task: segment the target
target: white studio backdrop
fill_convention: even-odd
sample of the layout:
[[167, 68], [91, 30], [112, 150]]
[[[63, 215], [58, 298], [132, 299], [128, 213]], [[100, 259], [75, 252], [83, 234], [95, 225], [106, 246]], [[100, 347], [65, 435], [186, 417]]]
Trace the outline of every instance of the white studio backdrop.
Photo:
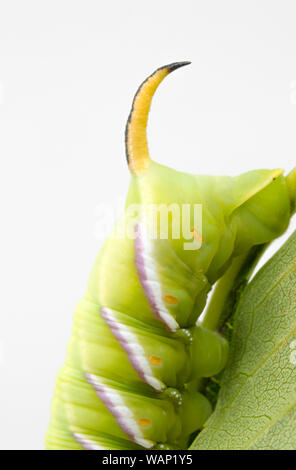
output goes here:
[[[79, 1], [62, 0], [42, 1], [2, 0], [0, 4], [0, 151], [1, 233], [0, 413], [0, 447], [4, 449], [42, 449], [57, 370], [63, 363], [75, 305], [84, 292], [91, 266], [101, 244], [100, 208], [102, 203], [122, 205], [129, 184], [129, 176], [124, 153], [124, 129], [133, 96], [138, 86], [155, 68], [174, 61], [191, 60], [193, 65], [174, 72], [159, 88], [154, 99], [149, 124], [149, 146], [152, 159], [182, 171], [234, 175], [251, 169], [283, 167], [289, 172], [296, 163], [296, 30], [295, 25], [296, 3], [292, 1], [175, 1], [171, 0]], [[296, 227], [295, 220], [288, 233]], [[273, 251], [281, 244], [276, 241]]]

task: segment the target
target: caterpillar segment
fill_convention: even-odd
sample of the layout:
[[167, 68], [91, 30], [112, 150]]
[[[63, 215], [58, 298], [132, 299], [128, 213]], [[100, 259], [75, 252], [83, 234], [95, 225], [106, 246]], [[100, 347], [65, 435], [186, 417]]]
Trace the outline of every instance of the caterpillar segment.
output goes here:
[[[84, 298], [76, 306], [72, 335], [67, 348], [66, 360], [57, 377], [50, 422], [46, 437], [46, 449], [186, 449], [191, 434], [202, 427], [211, 412], [210, 403], [195, 385], [200, 378], [213, 376], [222, 370], [227, 361], [228, 345], [226, 340], [216, 332], [202, 327], [197, 321], [204, 308], [211, 286], [227, 271], [234, 257], [247, 253], [253, 246], [271, 241], [286, 230], [294, 206], [294, 175], [285, 178], [281, 169], [252, 171], [235, 177], [199, 175], [183, 173], [156, 163], [150, 159], [147, 146], [146, 127], [152, 97], [157, 87], [166, 75], [189, 62], [179, 62], [157, 69], [140, 87], [134, 99], [126, 130], [126, 149], [131, 181], [124, 212], [101, 249], [92, 269]], [[151, 207], [161, 209], [167, 216], [167, 232], [163, 237], [163, 228], [158, 216], [151, 212]], [[195, 206], [202, 207], [202, 227], [196, 225]], [[176, 236], [179, 227], [188, 227], [185, 231]]]

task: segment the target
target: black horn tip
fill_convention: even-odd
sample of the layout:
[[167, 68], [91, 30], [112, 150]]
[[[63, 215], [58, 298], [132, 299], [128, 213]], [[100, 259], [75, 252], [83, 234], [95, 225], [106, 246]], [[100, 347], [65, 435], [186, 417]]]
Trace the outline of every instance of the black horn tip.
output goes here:
[[167, 69], [171, 72], [181, 67], [188, 65], [192, 64], [191, 63], [190, 61], [183, 61], [181, 62], [177, 62], [169, 64], [161, 68], [165, 68]]

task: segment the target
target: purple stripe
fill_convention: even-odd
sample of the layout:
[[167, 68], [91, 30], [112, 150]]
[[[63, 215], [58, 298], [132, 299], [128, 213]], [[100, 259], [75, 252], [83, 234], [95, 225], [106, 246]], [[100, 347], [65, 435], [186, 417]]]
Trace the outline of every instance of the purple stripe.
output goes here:
[[146, 376], [142, 369], [141, 364], [136, 355], [135, 355], [131, 346], [124, 337], [120, 329], [120, 324], [116, 323], [109, 315], [107, 309], [101, 306], [101, 312], [102, 316], [106, 321], [112, 332], [123, 348], [127, 353], [131, 363], [134, 368], [137, 372], [139, 376], [143, 381], [147, 383]]
[[170, 331], [174, 331], [165, 321], [161, 316], [157, 304], [151, 285], [150, 285], [146, 269], [144, 256], [145, 250], [145, 246], [143, 240], [143, 228], [142, 224], [135, 224], [135, 231], [136, 235], [134, 244], [135, 248], [135, 262], [140, 282], [147, 298], [152, 311], [156, 318], [165, 324], [166, 328]]
[[136, 435], [132, 434], [129, 428], [126, 423], [125, 418], [121, 414], [116, 408], [113, 403], [108, 396], [108, 394], [105, 388], [102, 384], [99, 384], [94, 381], [89, 373], [86, 373], [86, 378], [89, 383], [93, 386], [97, 393], [99, 397], [113, 415], [124, 433], [126, 433], [132, 441], [136, 442]]
[[77, 442], [81, 444], [84, 449], [89, 450], [96, 450], [96, 446], [93, 444], [84, 439], [77, 434], [79, 433], [73, 433], [73, 436]]

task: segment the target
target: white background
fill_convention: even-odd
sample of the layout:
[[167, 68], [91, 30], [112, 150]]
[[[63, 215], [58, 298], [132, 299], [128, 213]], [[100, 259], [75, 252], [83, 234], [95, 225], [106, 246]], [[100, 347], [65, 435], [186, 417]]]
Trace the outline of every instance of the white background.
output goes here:
[[0, 447], [5, 449], [42, 449], [56, 372], [63, 362], [71, 327], [74, 306], [83, 294], [91, 266], [101, 243], [98, 209], [101, 203], [114, 204], [126, 194], [129, 178], [124, 152], [124, 128], [133, 95], [141, 81], [157, 67], [174, 61], [191, 60], [193, 65], [173, 72], [160, 87], [153, 103], [149, 128], [149, 139], [151, 158], [180, 170], [197, 173], [236, 174], [249, 169], [282, 167], [289, 171], [296, 164], [296, 4], [292, 1], [175, 1], [171, 0], [77, 1], [2, 1], [0, 5], [0, 156], [1, 225], [0, 264], [1, 274], [0, 371]]

